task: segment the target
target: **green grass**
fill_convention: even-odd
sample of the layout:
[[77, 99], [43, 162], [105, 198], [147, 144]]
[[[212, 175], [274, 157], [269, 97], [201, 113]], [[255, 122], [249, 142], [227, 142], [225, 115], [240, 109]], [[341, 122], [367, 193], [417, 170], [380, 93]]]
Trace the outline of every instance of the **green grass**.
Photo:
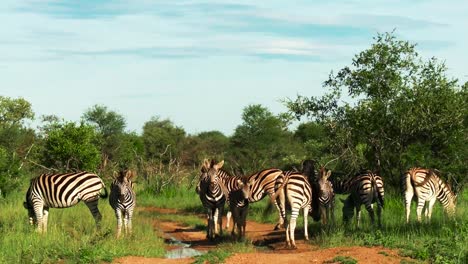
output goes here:
[[[87, 207], [83, 203], [71, 208], [50, 210], [48, 234], [38, 234], [28, 224], [27, 212], [22, 206], [25, 190], [0, 201], [0, 263], [96, 263], [109, 262], [116, 258], [127, 255], [153, 257], [161, 257], [165, 255], [164, 242], [153, 229], [153, 220], [165, 220], [176, 221], [203, 231], [206, 227], [206, 220], [202, 218], [204, 210], [194, 189], [183, 185], [164, 188], [163, 192], [157, 195], [142, 186], [137, 186], [138, 207], [148, 206], [179, 209], [179, 214], [163, 214], [138, 210], [134, 216], [134, 236], [115, 239], [115, 216], [107, 200], [101, 200], [99, 207], [103, 217], [100, 232], [96, 231], [93, 219]], [[458, 200], [456, 220], [448, 219], [443, 213], [440, 203], [436, 203], [431, 223], [417, 223], [415, 219], [415, 203], [412, 207], [411, 223], [406, 226], [402, 198], [399, 193], [386, 192], [385, 207], [383, 214], [383, 227], [378, 229], [371, 226], [367, 212], [362, 208], [362, 226], [358, 230], [352, 221], [348, 229], [344, 228], [341, 222], [341, 212], [342, 204], [337, 198], [335, 211], [336, 223], [328, 228], [323, 228], [309, 217], [309, 233], [311, 237], [310, 243], [324, 247], [347, 246], [382, 246], [400, 250], [400, 255], [432, 263], [468, 263], [468, 190]], [[233, 253], [254, 250], [250, 242], [226, 242], [220, 244], [220, 248], [197, 258], [199, 262], [221, 262]], [[269, 223], [276, 223], [278, 216], [275, 208], [265, 213], [269, 202], [266, 198], [261, 201], [250, 205], [248, 220]], [[301, 216], [298, 220], [297, 239], [301, 239], [303, 221]]]
[[97, 231], [91, 214], [86, 206], [82, 203], [68, 209], [53, 209], [49, 210], [48, 232], [44, 234], [37, 233], [33, 227], [29, 226], [27, 212], [23, 207], [24, 194], [19, 194], [0, 202], [1, 213], [0, 218], [0, 263], [55, 263], [59, 261], [66, 263], [100, 263], [104, 261], [109, 262], [118, 257], [129, 255], [155, 257], [163, 257], [165, 253], [163, 240], [154, 235], [151, 219], [140, 216], [138, 212], [134, 215], [134, 231], [132, 236], [116, 239], [115, 234], [116, 220], [112, 209], [109, 205], [107, 200], [101, 200], [99, 207], [104, 219], [101, 224], [101, 229]]
[[332, 263], [349, 264], [356, 264], [358, 263], [357, 260], [354, 259], [348, 256], [337, 256], [330, 260], [323, 262], [326, 263]]
[[[455, 220], [446, 217], [439, 202], [435, 205], [431, 222], [416, 222], [415, 203], [412, 204], [410, 224], [405, 224], [404, 207], [400, 192], [387, 191], [385, 199], [385, 207], [383, 213], [383, 227], [379, 229], [372, 226], [367, 211], [362, 206], [361, 228], [356, 228], [354, 217], [347, 229], [342, 225], [342, 215], [341, 210], [343, 205], [339, 199], [346, 196], [337, 196], [335, 213], [336, 223], [330, 227], [322, 228], [320, 223], [314, 222], [309, 216], [309, 233], [311, 237], [311, 243], [325, 247], [350, 246], [356, 245], [361, 246], [381, 246], [399, 249], [402, 256], [407, 256], [417, 260], [428, 261], [432, 263], [468, 263], [468, 203], [468, 190], [458, 200], [456, 216]], [[197, 195], [193, 190], [189, 190], [185, 187], [180, 188], [184, 191], [178, 192], [173, 189], [169, 189], [161, 195], [152, 198], [151, 204], [159, 207], [176, 208], [188, 214], [193, 213], [202, 214], [203, 209]], [[276, 223], [278, 216], [275, 208], [265, 213], [265, 209], [269, 202], [267, 197], [261, 201], [250, 205], [248, 219], [250, 220], [267, 223]], [[297, 229], [303, 229], [303, 219], [300, 215], [297, 224]], [[298, 235], [303, 232], [298, 230]]]

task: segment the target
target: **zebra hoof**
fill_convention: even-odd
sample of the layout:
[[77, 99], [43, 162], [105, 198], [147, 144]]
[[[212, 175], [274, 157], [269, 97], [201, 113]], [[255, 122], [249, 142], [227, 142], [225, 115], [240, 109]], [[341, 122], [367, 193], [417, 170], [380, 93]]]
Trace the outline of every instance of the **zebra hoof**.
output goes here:
[[281, 224], [276, 224], [274, 228], [275, 232], [277, 230], [280, 230], [282, 226]]

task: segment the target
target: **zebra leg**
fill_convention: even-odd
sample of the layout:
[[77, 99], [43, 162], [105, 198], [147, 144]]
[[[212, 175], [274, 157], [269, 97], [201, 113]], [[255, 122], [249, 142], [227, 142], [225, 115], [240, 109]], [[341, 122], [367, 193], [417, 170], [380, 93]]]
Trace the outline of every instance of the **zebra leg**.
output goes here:
[[375, 217], [373, 208], [373, 204], [368, 204], [370, 205], [366, 205], [366, 209], [368, 212], [371, 220], [371, 224], [374, 225], [375, 221]]
[[286, 240], [286, 248], [290, 248], [291, 247], [290, 232], [289, 234], [290, 225], [286, 216], [285, 220], [285, 224]]
[[133, 231], [132, 226], [133, 210], [133, 208], [129, 210], [128, 213], [128, 228], [129, 234], [132, 234]]
[[34, 211], [36, 219], [37, 228], [37, 232], [42, 233], [43, 231], [45, 232], [48, 230], [43, 230], [43, 220], [44, 208], [43, 204], [36, 205], [35, 203], [34, 207]]
[[290, 220], [289, 231], [290, 232], [291, 248], [296, 249], [297, 247], [295, 243], [295, 230], [297, 218], [299, 211], [297, 211], [296, 214], [292, 215]]
[[433, 207], [435, 203], [437, 198], [435, 197], [429, 201], [428, 206], [426, 210], [427, 215], [426, 217], [430, 222], [431, 218]]
[[100, 223], [102, 219], [102, 216], [99, 211], [98, 206], [98, 199], [94, 199], [96, 200], [89, 201], [85, 201], [86, 204], [94, 218], [96, 223], [96, 227], [99, 228], [100, 228]]
[[320, 214], [322, 225], [325, 225], [327, 222], [326, 209], [324, 205], [320, 204], [319, 206]]
[[278, 230], [282, 227], [285, 227], [285, 221], [286, 215], [285, 208], [285, 194], [284, 189], [281, 189], [278, 194], [278, 196], [274, 203], [278, 211], [279, 215], [279, 219], [277, 224], [274, 229], [274, 230]]
[[405, 193], [405, 208], [406, 218], [406, 222], [409, 223], [410, 213], [411, 204], [414, 193], [412, 187], [407, 189]]
[[218, 222], [219, 208], [216, 208], [214, 211], [213, 217], [212, 220], [214, 228], [214, 235], [218, 234], [219, 230], [218, 229]]
[[121, 234], [122, 224], [122, 211], [120, 209], [116, 208], [115, 211], [116, 218], [117, 220], [117, 224], [116, 237], [119, 238], [120, 238]]
[[423, 208], [425, 204], [425, 201], [422, 199], [418, 198], [418, 203], [416, 211], [417, 213], [417, 218], [418, 222], [421, 222], [421, 216]]
[[378, 225], [380, 229], [382, 226], [381, 218], [382, 210], [382, 206], [379, 204], [378, 203], [377, 209]]
[[227, 213], [226, 219], [227, 217], [226, 229], [229, 229], [231, 217], [232, 217], [232, 213], [230, 209]]
[[356, 213], [357, 228], [360, 228], [361, 211], [361, 205], [359, 205], [355, 207]]
[[127, 235], [129, 231], [129, 216], [128, 211], [124, 211], [123, 223], [124, 227], [124, 234]]
[[44, 208], [43, 213], [43, 222], [42, 220], [43, 228], [44, 232], [47, 232], [48, 216], [49, 212], [48, 211], [49, 208]]
[[304, 216], [304, 237], [307, 242], [309, 240], [308, 233], [308, 213], [310, 208], [311, 207], [307, 206], [303, 208]]
[[220, 232], [219, 234], [221, 237], [223, 233], [222, 222], [222, 216], [224, 212], [224, 204], [223, 206], [219, 208], [218, 220], [219, 232]]

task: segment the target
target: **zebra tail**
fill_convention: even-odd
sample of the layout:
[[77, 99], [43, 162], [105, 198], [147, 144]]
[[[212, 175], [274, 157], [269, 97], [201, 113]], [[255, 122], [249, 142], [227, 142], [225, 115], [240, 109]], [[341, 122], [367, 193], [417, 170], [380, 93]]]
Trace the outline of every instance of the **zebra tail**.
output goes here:
[[107, 187], [106, 189], [104, 185], [103, 190], [104, 188], [104, 194], [100, 193], [100, 197], [104, 199], [108, 198], [108, 194]]

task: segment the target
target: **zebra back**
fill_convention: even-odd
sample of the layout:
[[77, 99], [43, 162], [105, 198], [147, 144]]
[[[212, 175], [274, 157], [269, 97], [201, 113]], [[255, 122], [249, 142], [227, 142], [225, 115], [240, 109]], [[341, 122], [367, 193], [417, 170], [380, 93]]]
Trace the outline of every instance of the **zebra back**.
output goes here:
[[416, 190], [416, 194], [419, 198], [427, 201], [433, 196], [437, 197], [444, 207], [449, 213], [454, 214], [455, 209], [456, 205], [456, 196], [449, 185], [441, 178], [439, 173], [435, 170], [431, 169], [417, 168], [411, 168], [405, 173], [405, 177], [408, 177], [411, 186], [406, 186], [406, 188], [413, 188]]
[[372, 204], [374, 201], [378, 202], [381, 207], [384, 207], [384, 186], [382, 178], [370, 171], [365, 171], [367, 172], [362, 172], [357, 175], [346, 182], [347, 185], [346, 188], [354, 197], [359, 197], [359, 199], [363, 204], [368, 205]]
[[[32, 208], [36, 204], [43, 204], [44, 207], [57, 208], [64, 208], [72, 206], [82, 200], [86, 202], [96, 200], [100, 197], [105, 198], [107, 193], [104, 182], [95, 174], [84, 171], [84, 172], [53, 174], [43, 174], [31, 180], [31, 183], [26, 195], [25, 207]], [[101, 189], [105, 189], [105, 195], [101, 194]]]

